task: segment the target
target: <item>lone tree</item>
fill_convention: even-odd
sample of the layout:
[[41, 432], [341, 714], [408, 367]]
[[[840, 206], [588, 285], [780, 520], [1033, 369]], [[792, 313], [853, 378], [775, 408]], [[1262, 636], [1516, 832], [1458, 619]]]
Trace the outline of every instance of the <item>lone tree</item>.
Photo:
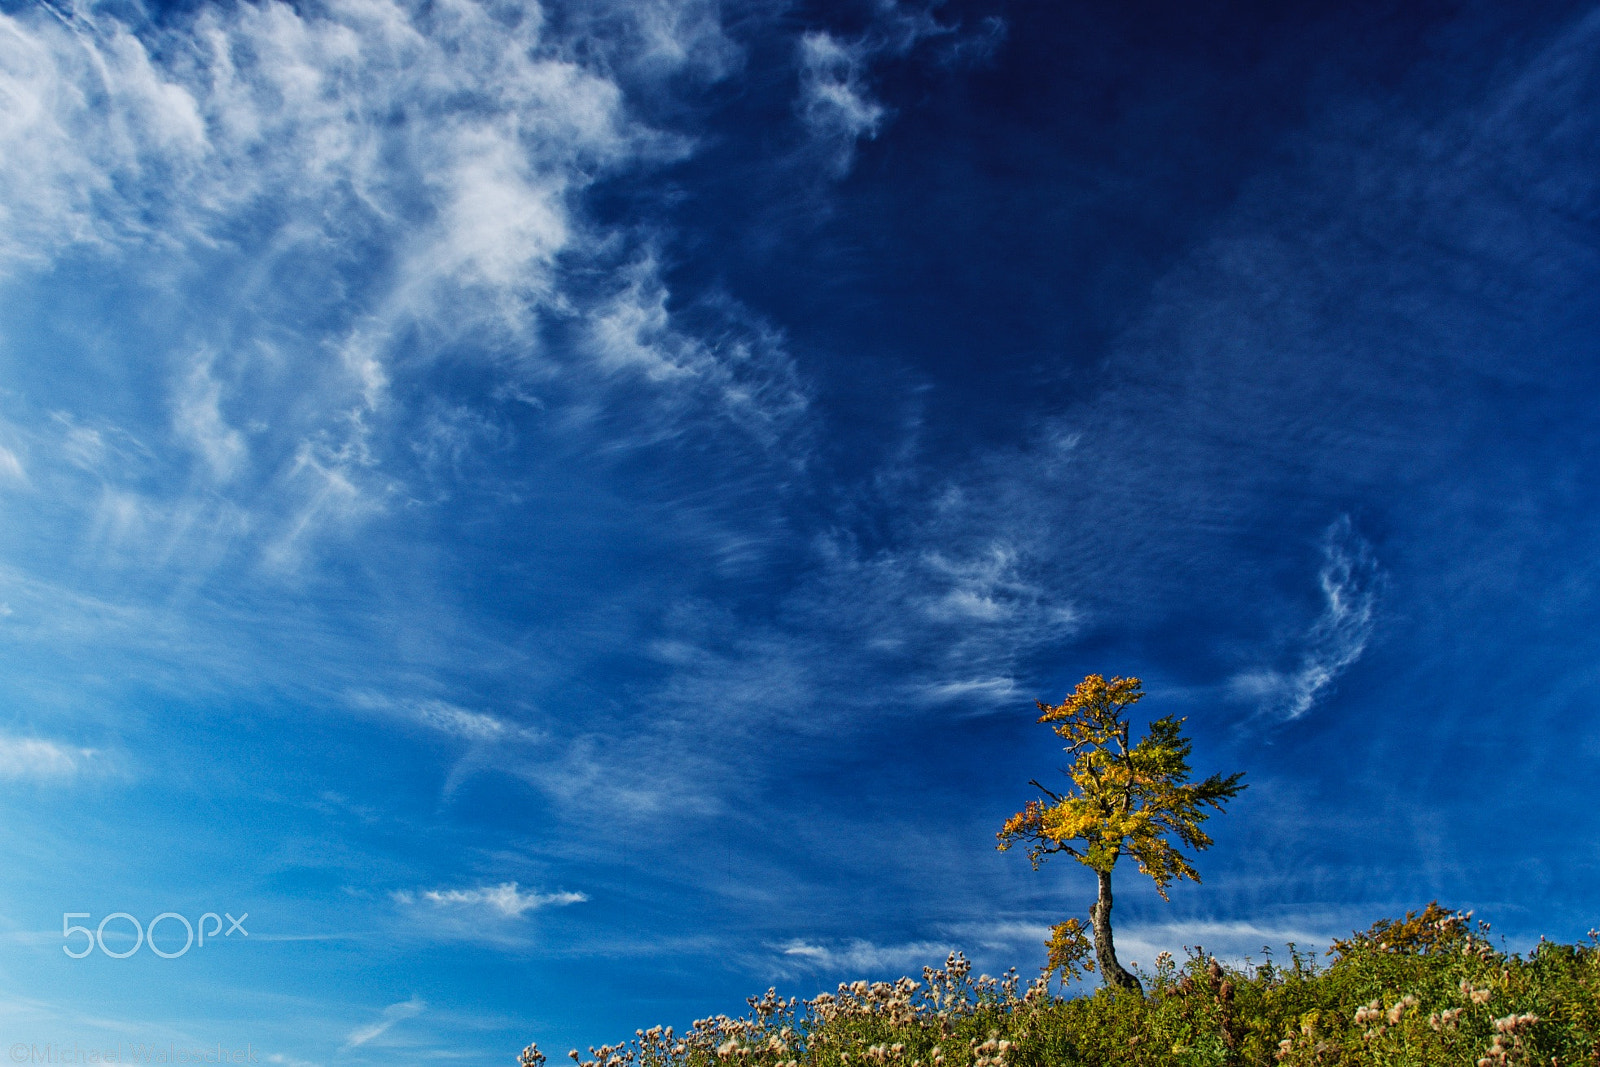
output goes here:
[[1065, 853], [1096, 872], [1099, 892], [1089, 914], [1093, 940], [1093, 959], [1085, 925], [1075, 917], [1052, 928], [1047, 969], [1071, 978], [1098, 965], [1107, 984], [1142, 992], [1138, 978], [1121, 966], [1115, 954], [1111, 924], [1113, 868], [1124, 854], [1132, 855], [1141, 871], [1152, 878], [1164, 900], [1173, 878], [1201, 879], [1177, 844], [1199, 851], [1210, 847], [1212, 840], [1200, 827], [1206, 819], [1244, 789], [1241, 773], [1214, 776], [1192, 785], [1187, 759], [1193, 744], [1182, 733], [1184, 719], [1168, 716], [1151, 723], [1147, 734], [1132, 746], [1126, 712], [1144, 696], [1140, 679], [1088, 675], [1065, 702], [1052, 707], [1039, 701], [1040, 719], [1064, 739], [1073, 763], [1062, 770], [1072, 784], [1061, 793], [1031, 781], [1043, 794], [1008, 819], [997, 835], [1002, 852], [1024, 841], [1034, 870], [1052, 853]]

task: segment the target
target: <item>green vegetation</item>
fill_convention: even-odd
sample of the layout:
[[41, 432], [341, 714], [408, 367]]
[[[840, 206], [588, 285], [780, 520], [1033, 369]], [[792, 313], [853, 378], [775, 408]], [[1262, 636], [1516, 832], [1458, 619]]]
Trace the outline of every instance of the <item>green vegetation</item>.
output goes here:
[[[1574, 946], [1541, 941], [1528, 955], [1505, 954], [1489, 943], [1487, 926], [1435, 905], [1334, 943], [1325, 966], [1289, 946], [1287, 962], [1227, 967], [1195, 950], [1183, 965], [1163, 953], [1153, 974], [1142, 975], [1147, 993], [1113, 986], [1070, 999], [1054, 995], [1042, 977], [1023, 990], [1014, 971], [999, 979], [971, 976], [969, 964], [957, 953], [918, 980], [852, 984], [802, 1003], [768, 994], [752, 1000], [748, 1017], [699, 1020], [682, 1036], [662, 1027], [637, 1032], [634, 1041], [570, 1055], [582, 1067], [1155, 1067], [1378, 1065], [1385, 1067], [1479, 1067], [1600, 1065], [1600, 934]], [[542, 1067], [545, 1057], [532, 1045], [520, 1057], [520, 1067]]]

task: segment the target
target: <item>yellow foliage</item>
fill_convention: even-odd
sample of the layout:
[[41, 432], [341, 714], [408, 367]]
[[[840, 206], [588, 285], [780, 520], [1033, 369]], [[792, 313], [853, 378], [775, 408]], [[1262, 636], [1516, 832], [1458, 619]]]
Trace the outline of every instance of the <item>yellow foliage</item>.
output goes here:
[[[1035, 870], [1050, 854], [1063, 853], [1107, 876], [1124, 855], [1131, 856], [1164, 898], [1173, 880], [1200, 881], [1197, 871], [1182, 849], [1201, 851], [1213, 844], [1201, 824], [1242, 790], [1242, 774], [1216, 775], [1192, 784], [1188, 759], [1193, 744], [1182, 733], [1184, 719], [1168, 716], [1155, 721], [1136, 743], [1131, 740], [1127, 712], [1145, 696], [1139, 678], [1087, 676], [1063, 703], [1051, 706], [1038, 701], [1040, 723], [1048, 725], [1066, 742], [1065, 750], [1073, 760], [1064, 772], [1071, 784], [1060, 793], [1033, 782], [1042, 794], [1006, 820], [998, 835], [1000, 850], [1024, 843]], [[1050, 944], [1052, 966], [1074, 973], [1083, 955], [1076, 946], [1087, 945], [1083, 925], [1074, 919], [1055, 928]]]
[[1095, 968], [1091, 945], [1085, 925], [1078, 918], [1072, 918], [1053, 927], [1050, 939], [1047, 943], [1047, 972], [1059, 971], [1064, 974], [1073, 975], [1082, 972], [1093, 972]]

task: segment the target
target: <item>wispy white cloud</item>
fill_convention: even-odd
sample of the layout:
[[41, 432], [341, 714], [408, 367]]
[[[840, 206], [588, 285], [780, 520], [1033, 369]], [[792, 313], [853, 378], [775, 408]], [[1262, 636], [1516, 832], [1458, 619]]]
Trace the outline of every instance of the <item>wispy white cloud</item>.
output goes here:
[[0, 15], [0, 97], [9, 101], [0, 124], [0, 191], [0, 272], [20, 262], [40, 262], [66, 243], [110, 245], [123, 233], [147, 228], [117, 197], [117, 183], [135, 179], [146, 166], [175, 175], [190, 172], [206, 153], [205, 126], [195, 99], [185, 88], [170, 81], [153, 64], [145, 47], [117, 22], [103, 26], [81, 13], [62, 21], [40, 11], [25, 18]]
[[891, 116], [891, 110], [874, 96], [870, 84], [873, 63], [908, 56], [925, 39], [943, 40], [936, 59], [947, 67], [986, 61], [1005, 39], [1006, 22], [994, 16], [983, 20], [973, 30], [937, 21], [932, 5], [921, 7], [885, 0], [874, 6], [872, 23], [861, 35], [846, 40], [824, 29], [804, 33], [797, 44], [798, 93], [795, 107], [816, 151], [833, 177], [843, 177], [851, 169], [859, 141], [875, 139]]
[[896, 944], [880, 944], [858, 938], [833, 944], [797, 939], [776, 946], [778, 968], [786, 972], [801, 971], [823, 971], [841, 974], [879, 975], [912, 973], [922, 966], [941, 962], [956, 946], [937, 941], [919, 941]]
[[469, 740], [486, 741], [530, 735], [527, 731], [510, 726], [502, 720], [480, 712], [473, 712], [439, 700], [409, 702], [407, 706], [419, 722], [433, 729]]
[[928, 684], [921, 689], [930, 701], [977, 701], [989, 703], [1012, 702], [1023, 696], [1015, 678], [1010, 677], [984, 677]]
[[[803, 437], [802, 419], [810, 403], [808, 389], [789, 358], [783, 335], [724, 296], [710, 295], [694, 309], [693, 325], [668, 311], [669, 291], [654, 251], [647, 251], [617, 270], [611, 290], [588, 309], [584, 320], [587, 348], [602, 372], [672, 386], [676, 414], [688, 409], [709, 410], [732, 421], [764, 446], [784, 441], [793, 448]], [[671, 417], [658, 427], [656, 434], [675, 434], [681, 429]]]
[[828, 155], [830, 168], [836, 177], [847, 173], [853, 161], [856, 143], [862, 138], [875, 138], [887, 113], [885, 107], [872, 98], [864, 83], [864, 71], [870, 50], [864, 42], [843, 42], [823, 30], [803, 35], [799, 45], [800, 92], [798, 106], [801, 118], [815, 140]]
[[[833, 736], [903, 716], [989, 713], [1012, 706], [1031, 707], [1030, 656], [1070, 640], [1080, 627], [1078, 612], [1029, 547], [996, 539], [994, 526], [942, 502], [903, 501], [898, 548], [868, 554], [846, 535], [816, 539], [808, 575], [767, 620], [751, 622], [708, 602], [687, 599], [665, 617], [648, 645], [666, 673], [640, 700], [657, 711], [629, 738], [591, 740], [604, 758], [590, 765], [575, 747], [537, 776], [542, 787], [575, 806], [606, 805], [625, 819], [719, 810], [727, 797], [749, 781], [745, 746], [768, 746], [774, 729], [804, 736]], [[722, 744], [709, 751], [703, 741], [708, 728], [717, 731]]]
[[[64, 544], [71, 560], [50, 571], [51, 553], [32, 553], [19, 581], [17, 633], [35, 643], [158, 655], [195, 685], [232, 669], [271, 673], [303, 653], [329, 667], [362, 641], [352, 628], [315, 619], [314, 599], [277, 600], [337, 566], [345, 576], [381, 568], [385, 591], [411, 580], [438, 595], [409, 516], [471, 491], [483, 455], [573, 453], [603, 467], [620, 451], [706, 440], [738, 464], [804, 465], [810, 396], [781, 331], [725, 295], [672, 292], [661, 257], [664, 235], [605, 229], [587, 213], [583, 197], [598, 178], [681, 158], [692, 144], [641, 123], [628, 93], [677, 71], [718, 78], [740, 62], [711, 2], [596, 5], [552, 28], [537, 7], [341, 0], [307, 9], [271, 2], [134, 25], [106, 8], [80, 6], [62, 22], [42, 6], [0, 15], [0, 97], [20, 104], [0, 114], [0, 283], [19, 286], [52, 263], [149, 286], [133, 299], [180, 324], [151, 343], [75, 353], [88, 379], [136, 366], [149, 387], [115, 395], [67, 382], [44, 411], [17, 400], [24, 422], [0, 452], [0, 488], [35, 485], [39, 515], [7, 514], [27, 536]], [[514, 718], [442, 699], [399, 698], [358, 708], [481, 748], [546, 741]], [[616, 743], [609, 737], [567, 737], [512, 769], [576, 803]], [[646, 810], [671, 809], [694, 790], [641, 778], [622, 792]], [[760, 554], [764, 538], [727, 522], [711, 534], [733, 567]], [[383, 611], [415, 631], [435, 625], [441, 603], [411, 603], [397, 590]], [[449, 394], [433, 378], [456, 370], [468, 361], [475, 388]], [[463, 755], [446, 786], [493, 764]], [[392, 555], [380, 525], [392, 519], [408, 551]], [[298, 653], [260, 652], [275, 627]]]
[[179, 434], [188, 440], [205, 461], [215, 481], [226, 482], [246, 456], [246, 447], [242, 433], [228, 423], [220, 407], [222, 385], [213, 374], [213, 356], [202, 351], [194, 357], [187, 375], [181, 379], [175, 392], [173, 422]]
[[348, 694], [349, 704], [356, 709], [383, 713], [463, 741], [475, 743], [490, 743], [537, 742], [545, 737], [539, 731], [513, 723], [489, 713], [471, 710], [438, 698], [394, 698], [367, 691], [359, 691]]
[[419, 997], [414, 996], [407, 1000], [386, 1006], [378, 1020], [351, 1030], [346, 1037], [341, 1051], [346, 1051], [363, 1046], [385, 1034], [398, 1023], [418, 1016], [427, 1008], [426, 1002]]
[[1366, 648], [1373, 631], [1382, 578], [1370, 545], [1356, 533], [1347, 515], [1330, 526], [1324, 536], [1322, 548], [1324, 560], [1318, 576], [1325, 609], [1304, 637], [1298, 664], [1291, 670], [1256, 669], [1236, 676], [1229, 683], [1236, 697], [1256, 703], [1262, 712], [1290, 721], [1306, 715], [1342, 672], [1358, 660]]
[[739, 70], [746, 59], [742, 47], [729, 36], [722, 23], [722, 9], [718, 0], [594, 0], [562, 14], [580, 28], [587, 43], [603, 52], [612, 68], [623, 72], [626, 81], [638, 81], [658, 91], [665, 78], [685, 76], [699, 82], [715, 82]]
[[0, 735], [0, 778], [12, 780], [26, 780], [48, 782], [60, 782], [74, 779], [96, 768], [99, 755], [94, 749], [69, 746], [46, 739]]
[[27, 476], [21, 462], [15, 453], [8, 448], [0, 445], [0, 482], [9, 482], [13, 484], [26, 484]]
[[280, 1065], [284, 1067], [322, 1067], [322, 1065], [314, 1061], [301, 1059], [280, 1053], [268, 1053], [265, 1057], [265, 1062]]
[[[108, 10], [81, 6], [64, 23], [43, 6], [0, 16], [0, 276], [16, 279], [65, 255], [86, 271], [138, 258], [151, 300], [182, 303], [184, 356], [155, 355], [148, 373], [165, 384], [161, 413], [119, 412], [122, 438], [96, 408], [100, 398], [62, 395], [55, 446], [39, 454], [96, 479], [96, 485], [30, 471], [32, 481], [52, 484], [61, 508], [91, 495], [118, 503], [101, 528], [140, 531], [122, 540], [127, 552], [181, 538], [196, 555], [236, 554], [240, 562], [292, 580], [321, 558], [322, 546], [421, 499], [448, 500], [449, 490], [407, 484], [412, 477], [450, 481], [462, 465], [408, 469], [426, 425], [437, 431], [439, 409], [424, 382], [432, 356], [448, 349], [505, 387], [455, 400], [453, 425], [487, 430], [460, 447], [511, 440], [499, 427], [505, 395], [565, 407], [568, 432], [635, 442], [645, 419], [585, 420], [623, 367], [664, 412], [653, 440], [681, 433], [684, 423], [730, 421], [768, 446], [794, 432], [807, 398], [779, 334], [729, 301], [690, 300], [711, 321], [704, 332], [668, 309], [668, 290], [654, 250], [589, 218], [583, 198], [596, 179], [681, 158], [690, 144], [638, 122], [617, 71], [629, 60], [618, 49], [647, 49], [656, 74], [696, 65], [709, 71], [730, 46], [717, 25], [714, 5], [657, 3], [573, 20], [557, 33], [536, 7], [337, 0], [310, 10], [279, 3], [203, 9], [162, 29], [134, 28]], [[230, 529], [230, 542], [200, 544], [162, 517], [226, 503], [249, 518]], [[572, 57], [602, 55], [562, 34], [627, 30], [606, 39], [605, 59], [585, 65]], [[589, 331], [589, 344], [546, 345], [540, 332], [553, 324]], [[128, 441], [144, 440], [140, 478], [116, 458]], [[17, 478], [0, 453], [0, 482]]]
[[530, 921], [531, 914], [585, 903], [590, 899], [584, 892], [523, 890], [515, 881], [493, 885], [419, 890], [395, 890], [388, 895], [401, 925], [396, 928], [399, 935], [431, 941], [476, 943], [504, 950], [524, 949], [541, 937], [539, 925]]
[[925, 556], [930, 573], [949, 586], [926, 606], [929, 614], [941, 621], [995, 622], [1008, 617], [1038, 596], [1039, 589], [1020, 579], [1018, 572], [1018, 553], [1012, 545], [996, 542], [985, 550], [966, 559], [953, 559], [937, 549], [930, 550]]
[[545, 893], [521, 890], [516, 882], [506, 882], [495, 886], [466, 889], [428, 890], [416, 894], [406, 891], [398, 891], [393, 896], [397, 903], [408, 905], [423, 901], [438, 907], [489, 911], [505, 918], [520, 918], [528, 912], [548, 907], [563, 907], [586, 902], [589, 898], [585, 893], [564, 891]]
[[963, 951], [984, 950], [1010, 953], [1020, 949], [1029, 950], [1048, 941], [1051, 931], [1050, 924], [1019, 919], [990, 919], [976, 922], [963, 922], [951, 924], [948, 930], [953, 939], [963, 947]]

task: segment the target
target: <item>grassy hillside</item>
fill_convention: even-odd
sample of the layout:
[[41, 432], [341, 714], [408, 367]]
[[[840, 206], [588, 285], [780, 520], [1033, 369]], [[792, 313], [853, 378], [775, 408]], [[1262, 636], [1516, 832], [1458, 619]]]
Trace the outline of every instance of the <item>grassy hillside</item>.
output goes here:
[[[1040, 980], [1024, 988], [1014, 972], [999, 979], [973, 975], [959, 953], [918, 980], [843, 985], [806, 1002], [779, 999], [774, 992], [750, 1000], [750, 1015], [699, 1020], [684, 1035], [659, 1027], [637, 1033], [633, 1041], [571, 1055], [583, 1067], [1170, 1067], [1213, 1065], [1388, 1065], [1414, 1067], [1600, 1064], [1600, 941], [1594, 932], [1578, 946], [1542, 942], [1526, 956], [1498, 952], [1470, 917], [1433, 906], [1335, 943], [1325, 966], [1291, 948], [1287, 961], [1235, 969], [1195, 954], [1181, 965], [1164, 953], [1145, 981], [1147, 995], [1106, 990], [1071, 999], [1054, 996]], [[539, 1067], [545, 1057], [532, 1045], [521, 1056], [521, 1067]]]

